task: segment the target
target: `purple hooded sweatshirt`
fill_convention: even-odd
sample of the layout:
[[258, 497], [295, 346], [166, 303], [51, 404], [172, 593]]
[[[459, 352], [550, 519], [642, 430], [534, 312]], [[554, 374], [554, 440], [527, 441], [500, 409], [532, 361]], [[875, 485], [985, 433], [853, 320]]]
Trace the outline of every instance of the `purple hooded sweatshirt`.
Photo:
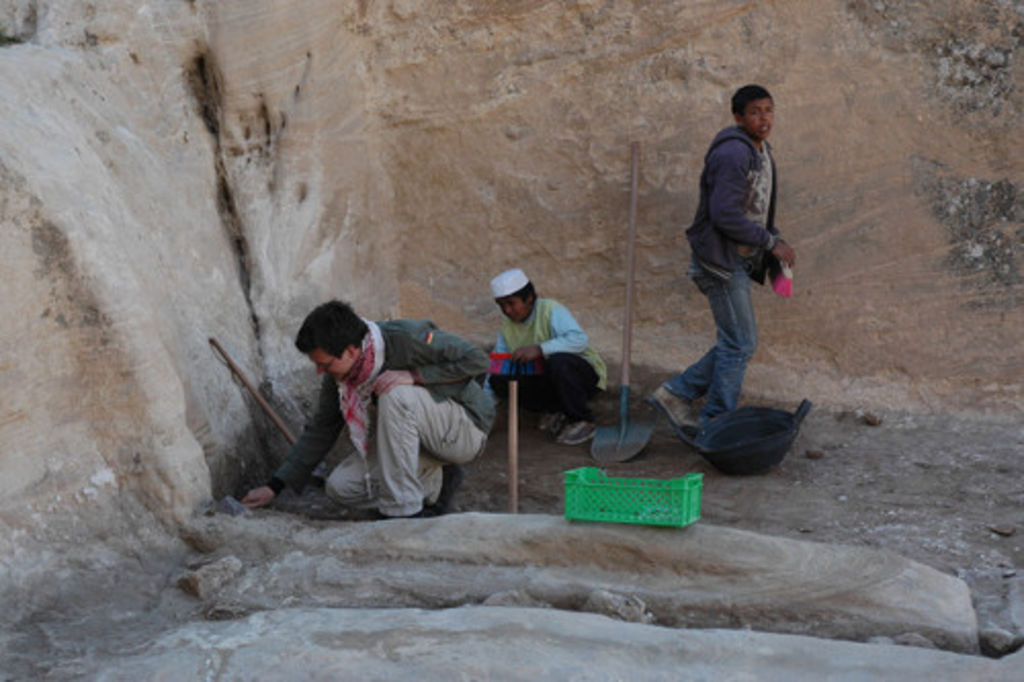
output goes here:
[[[774, 247], [779, 233], [774, 226], [777, 179], [775, 164], [772, 160], [772, 187], [765, 227], [747, 217], [744, 211], [752, 183], [752, 175], [761, 169], [761, 157], [749, 136], [739, 126], [730, 126], [719, 132], [708, 149], [700, 181], [700, 200], [693, 223], [686, 233], [693, 252], [699, 260], [717, 269], [729, 272], [739, 267], [746, 258], [737, 251], [740, 245], [759, 247], [762, 253]], [[756, 266], [750, 276], [760, 283], [764, 283], [764, 271]]]

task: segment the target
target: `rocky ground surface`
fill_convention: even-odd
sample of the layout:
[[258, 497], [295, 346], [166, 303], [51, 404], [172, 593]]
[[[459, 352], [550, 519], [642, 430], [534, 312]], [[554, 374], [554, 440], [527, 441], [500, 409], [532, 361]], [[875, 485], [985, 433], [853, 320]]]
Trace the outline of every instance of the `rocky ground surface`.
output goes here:
[[[977, 611], [983, 651], [1004, 653], [1020, 646], [1024, 632], [1024, 426], [1004, 421], [938, 416], [923, 416], [866, 410], [834, 412], [813, 408], [783, 463], [764, 474], [742, 477], [723, 475], [686, 444], [642, 402], [635, 399], [630, 420], [657, 420], [649, 445], [629, 462], [601, 466], [609, 476], [666, 479], [697, 471], [704, 474], [702, 516], [704, 522], [777, 536], [884, 549], [962, 578], [971, 589]], [[537, 428], [537, 414], [521, 411], [518, 437], [519, 513], [564, 513], [564, 472], [577, 467], [598, 465], [590, 458], [590, 446], [562, 446]], [[466, 481], [455, 502], [456, 511], [506, 512], [509, 506], [507, 414], [501, 411], [484, 455], [467, 467]], [[280, 501], [280, 506], [319, 518], [343, 518], [347, 515], [327, 501], [319, 491], [308, 490], [303, 496]], [[617, 407], [609, 395], [597, 404], [601, 424], [618, 424]], [[799, 400], [773, 407], [795, 411]]]
[[[963, 578], [971, 588], [979, 615], [979, 627], [1004, 629], [1021, 636], [1024, 627], [1024, 426], [983, 423], [946, 417], [921, 417], [865, 411], [833, 414], [812, 411], [784, 462], [766, 474], [740, 478], [721, 474], [660, 421], [648, 448], [630, 462], [603, 467], [609, 476], [671, 478], [691, 471], [704, 473], [702, 517], [706, 522], [781, 536], [886, 549]], [[556, 446], [534, 428], [535, 421], [526, 414], [520, 435], [520, 507], [521, 511], [559, 513], [563, 508], [561, 471], [578, 466], [592, 466], [588, 447]], [[508, 501], [506, 430], [491, 440], [487, 455], [471, 467], [460, 506], [500, 510]], [[644, 410], [637, 410], [638, 419], [655, 417]]]
[[[466, 575], [450, 575], [429, 566], [428, 545], [421, 547], [420, 567], [399, 561], [397, 579], [367, 565], [349, 581], [334, 556], [357, 557], [378, 548], [383, 558], [401, 555], [412, 531], [394, 523], [336, 524], [364, 518], [328, 502], [321, 488], [309, 487], [300, 495], [284, 493], [270, 510], [246, 513], [246, 522], [233, 522], [228, 498], [197, 518], [189, 546], [200, 553], [191, 559], [153, 558], [142, 571], [112, 563], [110, 573], [91, 572], [105, 604], [80, 590], [2, 634], [9, 651], [1, 679], [132, 679], [160, 677], [174, 670], [217, 670], [240, 679], [261, 679], [247, 661], [271, 658], [281, 669], [298, 664], [312, 670], [359, 663], [375, 674], [405, 680], [420, 663], [442, 669], [452, 660], [494, 672], [504, 659], [481, 660], [475, 653], [491, 638], [494, 619], [535, 638], [521, 643], [540, 659], [553, 655], [548, 619], [570, 639], [581, 634], [570, 629], [606, 627], [588, 614], [562, 615], [548, 603], [540, 616], [512, 610], [491, 614], [486, 608], [534, 606], [524, 595], [507, 602], [466, 598], [467, 607], [485, 610], [454, 613], [435, 593], [444, 582], [482, 580], [500, 570], [465, 564]], [[790, 679], [801, 670], [813, 678], [848, 663], [851, 679], [877, 679], [877, 672], [863, 661], [884, 656], [889, 673], [944, 679], [1012, 679], [1024, 637], [1024, 427], [1004, 421], [872, 411], [832, 412], [814, 408], [783, 463], [764, 474], [744, 477], [722, 475], [659, 420], [647, 447], [629, 462], [602, 466], [610, 476], [667, 479], [695, 471], [704, 474], [701, 524], [805, 541], [879, 549], [912, 559], [966, 581], [978, 616], [980, 652], [1000, 662], [935, 650], [935, 642], [913, 634], [870, 637], [867, 642], [882, 646], [869, 656], [853, 642], [789, 639], [756, 628], [736, 630], [693, 629], [622, 630], [630, 637], [667, 637], [657, 632], [676, 632], [673, 646], [694, 652], [700, 638], [721, 643], [720, 655], [692, 658], [676, 652], [648, 671], [669, 670], [674, 659], [711, 679], [722, 673], [762, 670], [765, 679]], [[564, 471], [594, 464], [588, 446], [561, 446], [537, 429], [536, 414], [521, 412], [519, 430], [519, 513], [562, 515]], [[509, 506], [507, 413], [502, 408], [485, 454], [466, 468], [466, 480], [456, 499], [455, 512], [506, 512]], [[383, 639], [402, 643], [396, 651], [364, 648], [369, 635], [344, 619], [389, 630]], [[453, 628], [458, 631], [480, 627], [474, 639], [455, 639], [436, 650], [416, 638]], [[366, 602], [318, 585], [339, 570], [339, 583], [358, 594], [385, 594], [391, 601]], [[568, 642], [556, 666], [565, 671], [587, 659], [577, 649], [597, 646]], [[776, 670], [769, 675], [765, 660], [736, 659], [736, 651], [769, 647]], [[597, 403], [601, 424], [617, 425], [617, 407], [611, 395]], [[650, 619], [624, 617], [617, 608], [580, 607], [643, 626]], [[282, 647], [275, 644], [280, 629], [313, 634]], [[654, 420], [650, 408], [636, 400], [630, 421]], [[440, 551], [437, 561], [454, 571], [463, 564]], [[601, 643], [602, 651], [617, 651], [624, 633]], [[465, 513], [466, 524], [496, 525], [487, 518]], [[467, 536], [452, 546], [476, 553], [474, 539]], [[436, 658], [410, 666], [410, 657], [430, 650]], [[309, 608], [352, 602], [357, 610]], [[819, 647], [827, 654], [819, 660], [807, 653]], [[405, 613], [406, 602], [428, 610]], [[303, 661], [296, 659], [295, 646], [306, 647]], [[337, 659], [337, 645], [350, 653]], [[618, 679], [614, 672], [593, 679]], [[824, 632], [815, 622], [806, 631]]]

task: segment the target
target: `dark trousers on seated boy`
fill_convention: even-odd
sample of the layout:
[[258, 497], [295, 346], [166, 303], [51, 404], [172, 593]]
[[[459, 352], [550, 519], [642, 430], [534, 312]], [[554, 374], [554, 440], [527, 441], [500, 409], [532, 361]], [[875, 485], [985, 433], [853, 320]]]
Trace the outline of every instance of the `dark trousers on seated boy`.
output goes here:
[[507, 400], [509, 379], [514, 378], [518, 381], [518, 403], [524, 409], [542, 412], [560, 412], [566, 415], [569, 423], [581, 421], [594, 422], [594, 414], [587, 405], [587, 400], [597, 394], [598, 375], [587, 360], [573, 353], [556, 353], [544, 358], [544, 373], [539, 375], [514, 377], [502, 375], [490, 375], [489, 382], [496, 395]]

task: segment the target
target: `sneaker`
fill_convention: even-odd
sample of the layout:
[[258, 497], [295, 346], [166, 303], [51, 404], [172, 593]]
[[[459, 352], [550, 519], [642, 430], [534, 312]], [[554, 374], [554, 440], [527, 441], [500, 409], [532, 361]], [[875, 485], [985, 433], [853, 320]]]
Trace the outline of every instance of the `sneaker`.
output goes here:
[[677, 396], [670, 392], [665, 386], [661, 385], [645, 400], [664, 415], [669, 421], [673, 428], [677, 430], [687, 427], [699, 427], [699, 419], [692, 401]]
[[557, 443], [569, 445], [575, 445], [583, 443], [593, 438], [596, 430], [596, 425], [594, 422], [582, 421], [578, 421], [566, 425], [558, 434], [556, 438]]
[[566, 414], [559, 412], [549, 412], [542, 415], [538, 421], [537, 428], [543, 432], [548, 432], [556, 434], [560, 432], [564, 427], [567, 421]]

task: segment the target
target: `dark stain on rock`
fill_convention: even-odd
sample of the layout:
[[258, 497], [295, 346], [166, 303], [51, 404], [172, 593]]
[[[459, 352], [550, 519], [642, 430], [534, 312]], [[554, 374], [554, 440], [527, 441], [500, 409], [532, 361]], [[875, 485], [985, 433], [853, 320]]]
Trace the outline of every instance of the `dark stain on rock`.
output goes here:
[[66, 235], [52, 223], [44, 220], [33, 225], [31, 231], [31, 241], [33, 251], [38, 258], [40, 266], [36, 273], [42, 278], [51, 277], [59, 273], [69, 277], [74, 276], [74, 266], [68, 241]]
[[98, 308], [94, 305], [83, 305], [81, 311], [81, 321], [83, 325], [88, 326], [97, 327], [101, 326], [103, 321], [102, 316]]
[[1016, 111], [1011, 100], [1015, 90], [1013, 62], [1021, 43], [1023, 23], [1020, 19], [1020, 4], [998, 0], [980, 0], [970, 3], [947, 0], [931, 2], [879, 2], [875, 0], [849, 0], [846, 8], [868, 27], [871, 33], [882, 41], [884, 47], [895, 52], [912, 52], [930, 56], [934, 77], [929, 96], [953, 107], [958, 114], [971, 119], [958, 121], [960, 125], [989, 124], [991, 118], [1005, 116], [1010, 124]]
[[250, 256], [247, 241], [241, 220], [238, 213], [234, 198], [221, 155], [217, 154], [215, 163], [217, 175], [217, 208], [224, 228], [235, 251], [239, 269], [239, 275], [242, 291], [250, 308], [250, 317], [256, 336], [259, 337], [259, 322], [252, 308], [251, 297]]
[[[205, 126], [213, 137], [215, 147], [214, 160], [217, 183], [216, 192], [217, 208], [223, 226], [236, 253], [242, 290], [250, 309], [250, 317], [256, 337], [260, 334], [258, 319], [252, 307], [251, 296], [251, 263], [244, 227], [235, 202], [224, 160], [225, 153], [231, 153], [232, 149], [224, 150], [221, 133], [222, 97], [221, 77], [212, 53], [204, 49], [194, 56], [186, 71], [188, 84]], [[261, 105], [261, 114], [267, 117], [266, 106]], [[269, 131], [269, 118], [266, 118], [265, 128]], [[246, 129], [246, 138], [250, 132]]]
[[914, 162], [916, 192], [926, 198], [936, 219], [948, 229], [950, 247], [943, 264], [961, 279], [964, 285], [979, 296], [971, 303], [972, 307], [1014, 308], [1021, 304], [1024, 285], [1020, 262], [1024, 249], [1024, 225], [1018, 187], [1007, 178], [995, 180], [957, 176], [947, 167], [939, 162], [919, 159]]
[[268, 146], [269, 146], [273, 136], [273, 133], [270, 113], [265, 101], [261, 98], [259, 109], [259, 116], [263, 123], [264, 133]]
[[102, 346], [111, 343], [108, 329], [111, 325], [109, 318], [103, 314], [77, 269], [66, 234], [50, 221], [35, 219], [31, 228], [32, 249], [38, 260], [36, 276], [51, 283], [51, 297], [52, 305], [45, 308], [40, 317], [46, 319], [52, 316], [55, 323], [63, 329], [80, 328], [93, 328], [102, 331], [95, 340]]
[[18, 44], [29, 42], [37, 35], [38, 16], [35, 2], [29, 4], [27, 8], [24, 8], [25, 12], [23, 19], [18, 26], [9, 27], [4, 27], [0, 26], [0, 48], [5, 46]]
[[200, 116], [209, 132], [216, 137], [219, 135], [220, 129], [221, 90], [219, 73], [216, 69], [212, 55], [204, 51], [196, 55], [186, 70], [188, 86], [199, 108]]
[[[48, 299], [38, 318], [52, 323], [54, 333], [67, 349], [65, 356], [69, 368], [67, 390], [77, 398], [67, 408], [66, 420], [80, 420], [88, 425], [101, 449], [110, 448], [105, 455], [113, 469], [124, 474], [126, 463], [115, 452], [138, 426], [146, 422], [146, 407], [139, 403], [133, 360], [118, 346], [113, 320], [105, 313], [88, 277], [82, 273], [76, 260], [73, 245], [62, 229], [42, 216], [37, 205], [21, 216], [15, 216], [15, 222], [26, 225], [30, 234], [32, 252], [36, 259], [35, 275], [49, 287]], [[141, 447], [145, 437], [140, 437], [137, 446]]]

